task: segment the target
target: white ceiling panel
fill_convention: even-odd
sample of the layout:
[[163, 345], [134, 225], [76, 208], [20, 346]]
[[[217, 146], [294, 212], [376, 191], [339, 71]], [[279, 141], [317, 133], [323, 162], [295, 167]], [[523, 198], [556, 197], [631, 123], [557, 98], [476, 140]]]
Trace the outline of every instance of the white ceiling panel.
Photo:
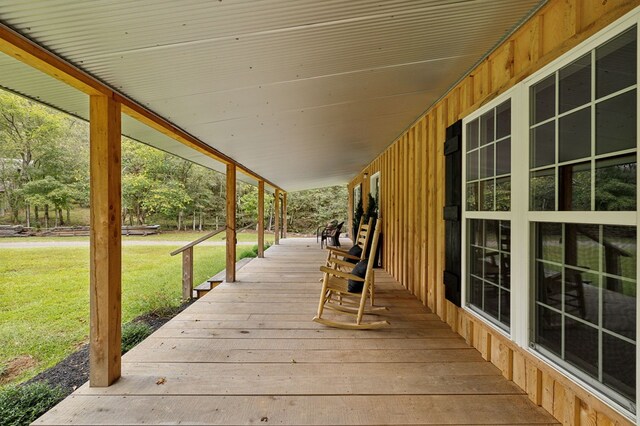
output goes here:
[[[295, 0], [113, 0], [95, 1], [53, 0], [4, 0], [0, 5], [0, 21], [92, 75], [288, 191], [345, 183], [389, 144], [508, 33], [543, 2], [539, 0]], [[86, 118], [87, 111], [86, 96], [5, 56], [0, 59], [0, 85]], [[123, 131], [133, 138], [221, 171], [221, 165], [139, 123], [127, 119], [123, 121]]]

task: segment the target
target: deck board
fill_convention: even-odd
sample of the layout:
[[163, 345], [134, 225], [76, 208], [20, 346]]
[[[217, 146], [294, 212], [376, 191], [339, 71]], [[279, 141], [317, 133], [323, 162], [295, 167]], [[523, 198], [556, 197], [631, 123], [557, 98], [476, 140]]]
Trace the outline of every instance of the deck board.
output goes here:
[[497, 369], [384, 272], [376, 271], [377, 301], [391, 309], [383, 315], [392, 325], [384, 330], [359, 331], [331, 329], [311, 321], [316, 309], [320, 286], [318, 269], [325, 255], [314, 242], [286, 239], [266, 252], [267, 258], [253, 260], [238, 272], [238, 283], [220, 285], [160, 329], [123, 357], [123, 377], [109, 388], [91, 388], [86, 384], [38, 420], [35, 424], [296, 424], [300, 425], [343, 424], [468, 424], [540, 425], [557, 424], [550, 415], [532, 403], [520, 388], [503, 378]]

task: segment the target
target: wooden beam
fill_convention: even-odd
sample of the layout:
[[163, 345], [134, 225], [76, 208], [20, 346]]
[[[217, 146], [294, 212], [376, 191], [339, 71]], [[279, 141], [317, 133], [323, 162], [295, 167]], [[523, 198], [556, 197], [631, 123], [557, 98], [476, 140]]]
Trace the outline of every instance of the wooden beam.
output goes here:
[[235, 282], [236, 244], [236, 164], [227, 164], [226, 171], [226, 258], [226, 282]]
[[74, 66], [45, 50], [41, 47], [19, 34], [4, 25], [0, 24], [0, 51], [32, 67], [89, 95], [103, 95], [111, 97], [113, 93], [109, 88], [92, 77]]
[[264, 258], [264, 181], [260, 180], [258, 183], [258, 240], [258, 258]]
[[101, 95], [111, 97], [120, 104], [122, 112], [175, 140], [189, 147], [225, 164], [234, 163], [240, 172], [256, 180], [263, 180], [274, 188], [281, 189], [272, 182], [253, 172], [230, 157], [215, 149], [184, 131], [163, 118], [100, 81], [94, 77], [21, 35], [4, 25], [0, 24], [0, 51], [34, 68], [91, 96], [97, 96]]
[[274, 223], [275, 239], [274, 241], [275, 245], [279, 245], [280, 223], [280, 192], [277, 188], [275, 191], [274, 206]]
[[110, 385], [120, 377], [121, 371], [121, 115], [120, 104], [110, 97], [104, 96], [90, 96], [90, 221], [91, 225], [90, 238], [90, 387], [105, 387]]
[[285, 192], [283, 193], [282, 214], [282, 222], [283, 220], [282, 228], [283, 238], [287, 238], [287, 193]]

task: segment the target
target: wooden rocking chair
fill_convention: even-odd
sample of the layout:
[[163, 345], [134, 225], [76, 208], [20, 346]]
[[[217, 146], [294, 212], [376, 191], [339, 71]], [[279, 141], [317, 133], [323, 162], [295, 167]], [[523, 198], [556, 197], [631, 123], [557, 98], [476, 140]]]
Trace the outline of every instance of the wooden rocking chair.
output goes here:
[[357, 262], [366, 259], [367, 248], [370, 241], [370, 231], [372, 228], [373, 217], [369, 219], [368, 223], [364, 223], [364, 218], [361, 218], [358, 230], [356, 236], [355, 245], [361, 246], [362, 252], [360, 258], [351, 254], [346, 250], [334, 247], [327, 247], [328, 254], [326, 266], [333, 267], [336, 265], [340, 266], [353, 267], [354, 263], [348, 262], [344, 259], [351, 259]]
[[[365, 311], [366, 298], [371, 294], [370, 290], [373, 285], [375, 256], [369, 256], [365, 277], [363, 278], [341, 270], [324, 266], [320, 268], [324, 275], [317, 315], [313, 321], [332, 327], [347, 329], [375, 329], [384, 327], [390, 324], [386, 321], [362, 322], [364, 314], [374, 314], [378, 311], [387, 310], [383, 307], [372, 307]], [[329, 320], [321, 317], [325, 309], [330, 309], [342, 313], [356, 316], [355, 323]], [[378, 218], [371, 242], [371, 253], [375, 253], [379, 237], [381, 225], [381, 220]], [[348, 292], [348, 280], [363, 282], [362, 293]], [[339, 296], [338, 300], [334, 299], [334, 295]]]
[[[373, 228], [373, 218], [369, 218], [367, 223], [364, 222], [364, 217], [362, 217], [359, 224], [358, 231], [356, 235], [355, 245], [358, 245], [362, 249], [360, 257], [355, 256], [351, 254], [346, 250], [340, 249], [333, 247], [327, 247], [328, 252], [326, 264], [327, 268], [342, 270], [340, 271], [350, 272], [359, 261], [366, 260], [370, 241]], [[370, 304], [374, 307], [375, 297], [375, 283], [372, 279], [369, 289], [370, 295]], [[350, 259], [356, 262], [350, 262], [346, 259]]]

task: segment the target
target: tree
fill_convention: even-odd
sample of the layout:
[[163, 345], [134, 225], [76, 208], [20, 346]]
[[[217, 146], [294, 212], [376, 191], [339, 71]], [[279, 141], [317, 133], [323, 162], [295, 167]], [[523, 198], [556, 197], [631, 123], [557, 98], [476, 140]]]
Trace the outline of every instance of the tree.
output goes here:
[[335, 219], [339, 222], [345, 221], [347, 216], [347, 189], [343, 186], [328, 187], [330, 188], [314, 189], [288, 193], [288, 204], [287, 208], [288, 220], [288, 229], [294, 232], [303, 232], [308, 233], [315, 232], [318, 226], [324, 225], [328, 222]]
[[596, 210], [607, 211], [629, 211], [636, 210], [636, 162], [617, 162], [619, 163], [598, 169], [596, 170]]
[[[0, 92], [0, 183], [4, 189], [15, 223], [18, 218], [18, 212], [21, 208], [26, 207], [27, 224], [30, 219], [30, 203], [21, 195], [23, 186], [30, 182], [44, 179], [48, 176], [63, 184], [74, 184], [82, 180], [88, 181], [88, 155], [81, 155], [88, 149], [86, 125], [82, 125], [63, 114], [45, 106], [7, 92]], [[69, 207], [70, 194], [58, 193], [58, 200], [61, 206]]]
[[181, 184], [174, 181], [169, 181], [171, 182], [156, 184], [144, 199], [143, 204], [144, 210], [152, 214], [158, 214], [167, 217], [172, 217], [177, 218], [178, 226], [180, 230], [181, 220], [181, 215], [185, 208], [191, 201], [191, 199]]
[[123, 216], [123, 222], [129, 215], [129, 224], [133, 226], [133, 218], [135, 217], [137, 225], [144, 224], [147, 213], [145, 210], [145, 201], [147, 196], [153, 187], [153, 183], [148, 177], [143, 174], [127, 174], [122, 176], [122, 201], [124, 213]]

